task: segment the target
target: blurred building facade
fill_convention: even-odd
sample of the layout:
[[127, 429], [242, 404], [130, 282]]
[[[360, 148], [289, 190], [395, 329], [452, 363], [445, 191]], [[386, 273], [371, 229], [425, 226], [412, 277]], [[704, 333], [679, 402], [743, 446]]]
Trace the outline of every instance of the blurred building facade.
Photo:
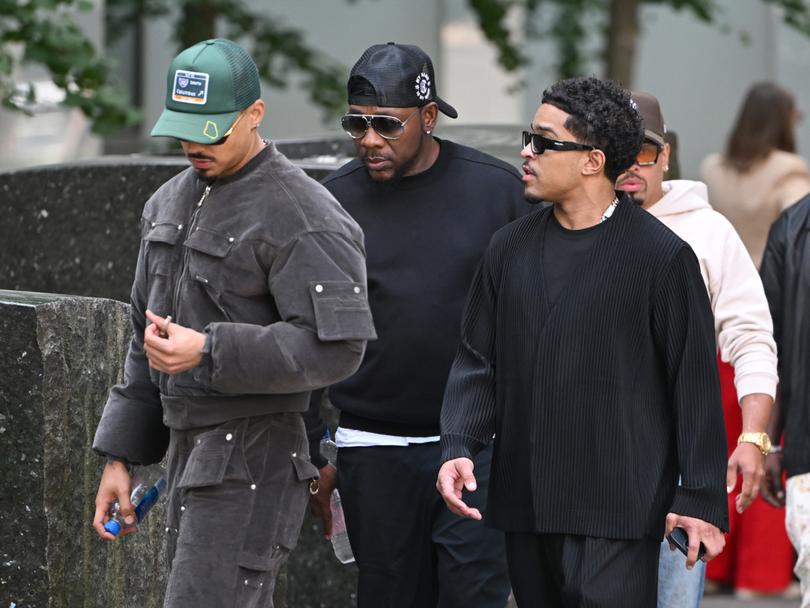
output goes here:
[[[722, 149], [743, 95], [752, 82], [771, 78], [794, 91], [800, 108], [810, 108], [810, 79], [805, 76], [810, 60], [810, 40], [784, 25], [777, 9], [760, 0], [718, 0], [721, 27], [699, 23], [688, 13], [653, 5], [643, 7], [633, 87], [655, 93], [661, 101], [669, 127], [679, 133], [681, 169], [684, 177], [695, 177], [702, 157]], [[555, 49], [551, 42], [524, 36], [522, 47], [533, 63], [519, 74], [506, 74], [497, 64], [494, 49], [486, 42], [464, 0], [304, 0], [279, 0], [269, 5], [259, 0], [245, 0], [256, 10], [269, 10], [287, 25], [305, 31], [308, 42], [348, 68], [368, 45], [391, 40], [418, 44], [434, 58], [439, 94], [459, 110], [458, 125], [493, 124], [515, 126], [515, 160], [518, 153], [518, 131], [531, 120], [543, 89], [555, 80]], [[141, 126], [103, 142], [88, 133], [87, 123], [78, 113], [46, 107], [32, 118], [1, 112], [0, 169], [70, 160], [100, 154], [161, 149], [161, 142], [149, 141], [148, 132], [162, 108], [167, 67], [176, 49], [172, 37], [172, 18], [149, 21], [126, 32], [107, 33], [109, 55], [117, 60], [119, 76], [142, 106], [145, 118]], [[321, 110], [309, 103], [305, 92], [293, 85], [289, 90], [263, 89], [269, 111], [262, 132], [275, 140], [340, 133], [336, 119], [325, 124]], [[85, 16], [92, 36], [102, 44], [103, 0], [98, 0], [97, 10]], [[799, 125], [798, 138], [799, 152], [810, 155], [810, 124]], [[583, 48], [598, 52], [597, 36], [583, 40]], [[510, 15], [515, 31], [522, 30], [523, 15]], [[599, 76], [602, 65], [593, 61], [589, 70]]]

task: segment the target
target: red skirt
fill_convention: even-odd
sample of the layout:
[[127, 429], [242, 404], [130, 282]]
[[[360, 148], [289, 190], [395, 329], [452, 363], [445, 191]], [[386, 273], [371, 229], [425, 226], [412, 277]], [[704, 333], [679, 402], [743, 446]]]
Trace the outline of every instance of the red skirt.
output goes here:
[[[728, 501], [730, 530], [726, 537], [726, 545], [722, 554], [707, 564], [707, 578], [722, 585], [738, 589], [745, 589], [763, 593], [777, 593], [783, 591], [791, 582], [795, 554], [785, 531], [785, 508], [773, 508], [758, 496], [742, 515], [737, 513], [734, 500], [740, 490], [742, 478], [738, 476], [737, 486]], [[742, 418], [735, 388], [733, 367], [718, 359], [729, 455], [736, 447], [736, 442], [742, 428]]]

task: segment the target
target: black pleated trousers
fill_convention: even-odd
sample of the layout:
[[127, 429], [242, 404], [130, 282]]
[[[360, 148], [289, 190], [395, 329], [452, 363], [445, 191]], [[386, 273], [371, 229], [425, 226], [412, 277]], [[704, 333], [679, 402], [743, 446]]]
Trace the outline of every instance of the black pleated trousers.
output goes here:
[[514, 596], [519, 608], [656, 608], [660, 540], [618, 540], [559, 534], [506, 533], [507, 558]]

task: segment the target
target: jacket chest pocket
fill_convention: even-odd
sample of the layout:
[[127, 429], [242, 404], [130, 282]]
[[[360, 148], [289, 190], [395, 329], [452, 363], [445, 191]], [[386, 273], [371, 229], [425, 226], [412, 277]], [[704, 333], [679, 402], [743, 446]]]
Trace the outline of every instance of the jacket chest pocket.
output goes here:
[[184, 244], [188, 251], [188, 277], [206, 296], [222, 320], [234, 321], [223, 301], [223, 293], [227, 286], [230, 262], [228, 258], [236, 238], [197, 228], [187, 239]]
[[200, 227], [190, 234], [184, 244], [189, 251], [189, 265], [190, 277], [196, 281], [210, 294], [216, 294], [220, 298], [230, 299], [234, 296], [249, 297], [267, 294], [267, 274], [261, 267], [251, 246], [246, 243], [240, 243], [238, 239], [232, 235], [220, 233]]
[[148, 308], [160, 315], [172, 314], [171, 305], [171, 295], [173, 288], [173, 275], [179, 253], [177, 247], [182, 231], [182, 225], [165, 224], [152, 224], [146, 232], [143, 238], [145, 242], [145, 260], [148, 285]]

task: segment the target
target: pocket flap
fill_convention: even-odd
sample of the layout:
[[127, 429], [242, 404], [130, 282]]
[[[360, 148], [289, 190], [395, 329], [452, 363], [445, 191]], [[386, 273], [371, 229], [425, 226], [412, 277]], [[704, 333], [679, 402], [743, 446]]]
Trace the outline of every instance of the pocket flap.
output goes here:
[[321, 341], [360, 340], [372, 340], [377, 338], [364, 284], [347, 281], [310, 282], [310, 292], [314, 308], [318, 336]]
[[241, 551], [237, 557], [237, 565], [243, 568], [256, 571], [266, 571], [270, 569], [271, 565], [271, 555], [262, 555], [247, 551]]
[[236, 440], [236, 431], [223, 429], [202, 433], [193, 440], [195, 444], [189, 456], [188, 461], [178, 484], [178, 488], [193, 488], [219, 485], [223, 480]]
[[152, 242], [160, 242], [172, 245], [176, 244], [179, 239], [182, 232], [182, 226], [171, 224], [164, 223], [151, 225], [147, 230], [144, 236], [144, 240]]
[[200, 228], [192, 232], [185, 241], [185, 245], [190, 248], [216, 258], [224, 258], [228, 253], [232, 247], [235, 240], [233, 237], [213, 232]]
[[319, 478], [319, 470], [308, 460], [299, 456], [291, 456], [291, 459], [296, 472], [297, 477], [299, 481], [303, 481], [311, 479], [315, 479]]

